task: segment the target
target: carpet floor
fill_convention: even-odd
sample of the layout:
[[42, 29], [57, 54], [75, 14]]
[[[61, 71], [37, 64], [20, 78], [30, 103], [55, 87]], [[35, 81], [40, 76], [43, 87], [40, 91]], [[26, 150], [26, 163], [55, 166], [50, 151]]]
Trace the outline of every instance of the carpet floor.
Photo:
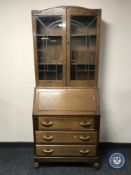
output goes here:
[[[81, 164], [67, 164], [62, 163], [60, 164], [53, 164], [53, 163], [49, 165], [40, 166], [40, 168], [36, 169], [33, 166], [33, 148], [32, 144], [28, 145], [24, 145], [24, 143], [22, 146], [18, 145], [13, 146], [9, 144], [0, 144], [0, 175], [131, 175], [131, 146], [122, 146], [117, 145], [117, 146], [112, 145], [108, 145], [108, 146], [103, 144], [100, 148], [102, 162], [101, 163], [101, 169], [97, 170], [91, 166], [89, 166]], [[121, 169], [114, 169], [109, 166], [109, 154], [114, 152], [120, 152], [124, 154], [125, 156], [125, 161], [126, 159], [125, 166]]]

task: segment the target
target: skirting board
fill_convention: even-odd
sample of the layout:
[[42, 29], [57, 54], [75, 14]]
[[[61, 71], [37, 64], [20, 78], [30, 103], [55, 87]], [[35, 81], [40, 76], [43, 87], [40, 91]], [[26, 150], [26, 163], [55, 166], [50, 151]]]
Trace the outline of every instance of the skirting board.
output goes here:
[[[131, 143], [121, 143], [107, 142], [100, 142], [99, 145], [100, 148], [104, 148], [102, 147], [106, 148], [110, 147], [111, 148], [131, 148]], [[0, 147], [33, 147], [34, 145], [34, 143], [32, 142], [0, 142]]]

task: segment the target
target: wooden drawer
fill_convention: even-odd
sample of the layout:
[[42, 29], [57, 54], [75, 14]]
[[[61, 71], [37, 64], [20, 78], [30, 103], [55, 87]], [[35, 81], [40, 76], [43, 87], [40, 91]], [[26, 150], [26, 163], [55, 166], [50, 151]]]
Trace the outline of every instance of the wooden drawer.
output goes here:
[[81, 143], [85, 144], [90, 143], [94, 144], [97, 143], [97, 132], [95, 131], [37, 131], [35, 132], [36, 136], [36, 143]]
[[89, 146], [81, 145], [65, 145], [67, 146], [63, 145], [36, 145], [36, 155], [39, 156], [96, 156], [96, 146], [94, 145], [87, 145]]
[[68, 130], [85, 130], [90, 129], [94, 130], [95, 128], [95, 121], [93, 116], [90, 117], [86, 116], [72, 116], [68, 117], [70, 116], [65, 117], [65, 116], [54, 117], [48, 116], [50, 117], [39, 117], [38, 120], [38, 130], [66, 130], [70, 129]]

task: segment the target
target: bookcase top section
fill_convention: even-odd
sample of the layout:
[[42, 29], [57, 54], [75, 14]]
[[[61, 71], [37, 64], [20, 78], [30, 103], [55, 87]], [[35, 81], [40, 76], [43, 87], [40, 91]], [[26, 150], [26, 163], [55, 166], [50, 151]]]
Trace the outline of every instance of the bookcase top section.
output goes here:
[[50, 8], [43, 10], [32, 10], [32, 26], [33, 32], [34, 54], [35, 71], [36, 85], [37, 88], [62, 88], [66, 87], [83, 88], [98, 88], [99, 57], [100, 34], [101, 18], [101, 9], [91, 9], [82, 7], [74, 6], [57, 6], [59, 7]]
[[96, 88], [92, 89], [71, 89], [65, 88], [67, 89], [62, 88], [64, 89], [36, 89], [35, 92], [34, 106], [33, 115], [75, 115], [99, 115], [98, 92], [98, 91]]

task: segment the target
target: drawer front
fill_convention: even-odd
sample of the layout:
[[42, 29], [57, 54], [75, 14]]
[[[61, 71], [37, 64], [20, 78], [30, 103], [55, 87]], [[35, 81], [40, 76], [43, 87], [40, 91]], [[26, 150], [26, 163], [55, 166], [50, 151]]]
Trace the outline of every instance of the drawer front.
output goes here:
[[35, 132], [36, 136], [36, 143], [78, 143], [85, 144], [90, 143], [94, 144], [97, 143], [97, 132], [95, 131], [80, 131], [82, 132], [78, 131], [37, 131]]
[[81, 145], [65, 145], [67, 146], [61, 145], [36, 145], [36, 152], [37, 156], [51, 156], [49, 157], [56, 156], [96, 156], [96, 146], [94, 145], [87, 145], [89, 146]]
[[95, 128], [95, 120], [93, 116], [91, 117], [82, 117], [84, 116], [80, 117], [66, 117], [60, 116], [62, 117], [39, 117], [38, 120], [38, 130], [53, 130], [55, 129], [62, 130], [66, 129], [64, 130], [85, 130], [90, 129], [94, 130]]

